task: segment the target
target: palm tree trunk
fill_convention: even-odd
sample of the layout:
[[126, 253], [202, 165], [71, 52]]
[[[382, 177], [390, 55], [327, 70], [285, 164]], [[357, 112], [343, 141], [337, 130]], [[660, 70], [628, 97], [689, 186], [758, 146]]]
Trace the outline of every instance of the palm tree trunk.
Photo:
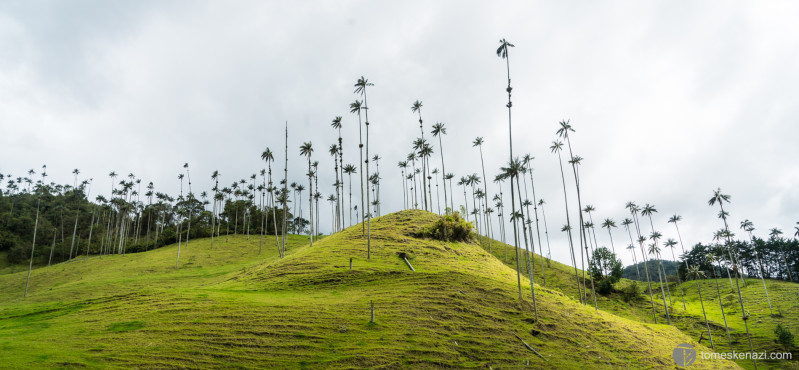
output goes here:
[[648, 291], [650, 296], [650, 300], [652, 308], [653, 316], [654, 323], [657, 324], [657, 319], [652, 291], [650, 274], [648, 270], [648, 260], [645, 251], [643, 242], [641, 238], [640, 228], [638, 219], [636, 213], [633, 213], [633, 219], [634, 219], [638, 237], [639, 237], [639, 247], [640, 247], [644, 265], [645, 269], [645, 273], [647, 278]]
[[[716, 284], [717, 291], [717, 295], [719, 300], [720, 307], [725, 327], [726, 334], [728, 338], [728, 342], [731, 350], [733, 348], [732, 345], [730, 333], [729, 334], [729, 329], [726, 318], [726, 315], [724, 311], [723, 304], [721, 296], [718, 282], [715, 271], [715, 267], [711, 263], [711, 267], [713, 274], [714, 280]], [[720, 265], [718, 270], [721, 270]]]
[[[524, 239], [525, 245], [525, 253], [531, 289], [531, 294], [533, 302], [536, 323], [538, 320], [538, 316], [537, 305], [534, 286], [534, 274], [533, 265], [534, 253], [531, 253], [528, 242], [527, 231], [527, 226], [524, 224], [525, 216], [523, 207], [520, 207], [520, 213], [522, 217]], [[521, 194], [519, 182], [519, 176], [517, 173], [516, 178], [516, 188], [518, 195], [521, 201]], [[533, 250], [534, 252], [534, 245]]]
[[26, 298], [32, 269], [32, 264], [34, 256], [36, 236], [38, 227], [38, 225], [40, 198], [37, 197], [37, 207], [35, 223], [33, 238], [31, 254], [29, 266], [29, 270], [27, 276], [25, 290], [24, 294], [24, 298]]
[[580, 285], [579, 276], [578, 270], [576, 266], [576, 257], [574, 251], [573, 241], [573, 237], [571, 231], [567, 193], [565, 182], [565, 177], [562, 164], [562, 159], [559, 149], [558, 152], [559, 162], [562, 181], [562, 185], [564, 194], [564, 198], [566, 214], [567, 228], [567, 234], [571, 256], [572, 261], [574, 266], [575, 276], [577, 284], [580, 301], [581, 304], [585, 304], [585, 299], [584, 295], [583, 290]]
[[697, 287], [699, 295], [699, 300], [702, 308], [703, 314], [705, 320], [711, 346], [712, 350], [715, 351], [714, 342], [713, 344], [712, 334], [709, 327], [709, 323], [707, 318], [706, 313], [704, 306], [701, 292], [701, 288], [699, 279], [697, 279], [696, 282]]
[[441, 135], [442, 137], [443, 133], [439, 133], [439, 138], [440, 154], [442, 165], [442, 169], [441, 176], [442, 174], [442, 179], [444, 182], [443, 186], [444, 185], [445, 211], [448, 215], [448, 212], [446, 212], [448, 196], [447, 192], [446, 181], [446, 172], [444, 162], [443, 147]]

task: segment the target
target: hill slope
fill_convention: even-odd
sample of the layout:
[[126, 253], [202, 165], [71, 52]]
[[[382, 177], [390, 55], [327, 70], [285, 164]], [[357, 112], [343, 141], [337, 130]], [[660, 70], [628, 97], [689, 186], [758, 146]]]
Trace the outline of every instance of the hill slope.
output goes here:
[[[674, 367], [671, 352], [678, 343], [699, 344], [672, 326], [643, 324], [584, 306], [558, 291], [536, 286], [539, 321], [534, 322], [529, 284], [523, 286], [525, 301], [519, 304], [515, 272], [475, 244], [449, 243], [412, 237], [415, 231], [438, 217], [421, 211], [404, 211], [372, 220], [372, 257], [366, 260], [366, 241], [358, 225], [306, 246], [298, 236], [285, 259], [277, 259], [273, 240], [257, 255], [258, 236], [248, 242], [240, 235], [225, 243], [217, 239], [212, 251], [207, 240], [196, 240], [181, 249], [181, 269], [174, 269], [176, 245], [141, 254], [92, 258], [34, 271], [28, 299], [22, 299], [24, 272], [0, 276], [0, 347], [10, 367], [90, 366], [95, 367], [275, 367], [383, 367], [520, 366], [526, 364], [551, 367]], [[734, 368], [735, 363], [698, 359], [693, 368]], [[544, 356], [546, 361], [529, 350], [513, 334], [518, 335]], [[406, 253], [417, 272], [412, 272], [397, 254]], [[376, 323], [370, 324], [370, 302], [374, 302]]]

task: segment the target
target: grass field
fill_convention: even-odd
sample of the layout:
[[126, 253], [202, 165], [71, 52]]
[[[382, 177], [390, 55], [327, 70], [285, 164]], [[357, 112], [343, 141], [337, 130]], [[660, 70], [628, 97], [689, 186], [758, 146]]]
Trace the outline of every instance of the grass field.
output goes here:
[[[371, 260], [367, 260], [365, 239], [360, 224], [308, 245], [307, 237], [291, 236], [287, 256], [279, 259], [273, 236], [264, 240], [262, 253], [258, 254], [259, 236], [233, 236], [228, 243], [217, 238], [212, 250], [209, 239], [195, 240], [181, 247], [180, 269], [175, 268], [176, 245], [144, 253], [87, 258], [33, 271], [28, 297], [23, 299], [26, 271], [0, 275], [0, 348], [4, 366], [16, 368], [45, 367], [265, 367], [320, 368], [404, 367], [421, 368], [457, 367], [504, 368], [528, 366], [561, 368], [596, 367], [654, 368], [675, 367], [671, 355], [676, 344], [689, 343], [707, 351], [690, 332], [688, 336], [676, 327], [638, 322], [639, 303], [631, 306], [627, 316], [607, 298], [597, 311], [574, 300], [563, 276], [564, 291], [559, 290], [556, 276], [548, 279], [546, 288], [536, 283], [538, 321], [534, 319], [529, 283], [522, 283], [524, 301], [519, 303], [515, 271], [474, 243], [446, 243], [412, 236], [438, 216], [420, 211], [403, 211], [372, 220]], [[690, 368], [737, 368], [735, 363], [719, 360], [698, 360]], [[412, 272], [399, 255], [404, 252], [417, 272]], [[543, 356], [539, 357], [513, 335], [518, 335]], [[370, 324], [370, 303], [374, 304], [375, 322]]]

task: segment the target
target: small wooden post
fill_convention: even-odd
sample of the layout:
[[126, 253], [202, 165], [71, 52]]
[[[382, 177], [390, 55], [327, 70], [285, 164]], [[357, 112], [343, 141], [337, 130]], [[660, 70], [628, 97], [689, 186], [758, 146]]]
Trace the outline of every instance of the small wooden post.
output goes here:
[[349, 269], [352, 270], [353, 258], [350, 258], [349, 261]]
[[370, 323], [375, 323], [375, 321], [374, 306], [373, 301], [370, 301], [371, 311], [371, 316]]

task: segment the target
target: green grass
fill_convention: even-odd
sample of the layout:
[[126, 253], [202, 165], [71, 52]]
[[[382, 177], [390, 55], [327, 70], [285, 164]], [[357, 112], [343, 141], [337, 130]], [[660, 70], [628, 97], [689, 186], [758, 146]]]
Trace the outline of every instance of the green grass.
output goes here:
[[[672, 368], [671, 350], [679, 343], [698, 343], [673, 326], [647, 324], [578, 304], [564, 285], [565, 293], [555, 288], [556, 278], [547, 281], [550, 287], [536, 286], [539, 321], [534, 321], [529, 284], [522, 284], [524, 301], [519, 302], [515, 271], [474, 243], [450, 243], [414, 238], [413, 233], [437, 217], [421, 211], [404, 211], [372, 220], [371, 259], [367, 259], [367, 245], [359, 224], [309, 245], [306, 237], [292, 236], [286, 258], [278, 258], [273, 239], [265, 238], [263, 252], [258, 254], [258, 236], [236, 236], [227, 241], [195, 240], [181, 248], [181, 268], [175, 269], [176, 245], [138, 254], [95, 257], [34, 270], [27, 299], [23, 298], [25, 272], [0, 276], [0, 348], [4, 366], [15, 368], [46, 367], [244, 367], [338, 368], [389, 367], [431, 368], [452, 367], [508, 368], [526, 366], [561, 368], [594, 367]], [[734, 368], [733, 362], [698, 360], [691, 368]], [[547, 358], [546, 362], [529, 351], [514, 337], [516, 333]], [[398, 253], [406, 253], [417, 272], [411, 272]], [[369, 323], [370, 302], [374, 302], [376, 323]]]
[[[685, 309], [682, 303], [680, 288], [676, 282], [670, 283], [666, 298], [671, 318], [672, 325], [697, 341], [703, 334], [703, 344], [710, 346], [696, 284], [701, 286], [703, 301], [710, 325], [716, 352], [748, 352], [749, 348], [736, 290], [732, 288], [728, 279], [706, 279], [699, 281], [683, 282], [682, 287], [685, 298]], [[799, 368], [799, 352], [796, 347], [787, 350], [775, 342], [774, 330], [778, 322], [799, 335], [799, 284], [776, 280], [766, 280], [774, 316], [772, 317], [761, 279], [748, 278], [745, 287], [741, 281], [742, 294], [745, 306], [750, 315], [748, 323], [755, 352], [792, 352], [794, 361], [758, 361], [759, 365], [781, 368]], [[618, 290], [630, 283], [637, 283], [642, 293], [641, 298], [629, 303], [624, 302], [619, 291], [606, 295], [598, 295], [597, 302], [599, 309], [619, 316], [645, 323], [653, 323], [652, 307], [646, 282], [637, 282], [624, 279], [615, 285]], [[556, 289], [579, 301], [574, 268], [554, 261], [545, 260], [544, 267], [547, 287]], [[492, 240], [491, 250], [493, 255], [504, 262], [506, 249], [508, 255], [506, 265], [515, 269], [515, 255], [513, 247]], [[655, 280], [652, 284], [658, 323], [666, 323], [659, 284]], [[716, 288], [718, 282], [732, 342], [732, 348], [727, 338]], [[540, 255], [534, 255], [535, 266], [534, 277], [537, 284], [543, 284]], [[746, 368], [754, 368], [752, 361], [742, 360], [737, 363]], [[488, 239], [483, 239], [480, 244], [485, 250], [489, 250]], [[593, 307], [593, 301], [590, 297], [591, 286], [588, 282], [589, 305]], [[582, 270], [578, 270], [582, 281]], [[671, 302], [667, 297], [671, 291]]]

